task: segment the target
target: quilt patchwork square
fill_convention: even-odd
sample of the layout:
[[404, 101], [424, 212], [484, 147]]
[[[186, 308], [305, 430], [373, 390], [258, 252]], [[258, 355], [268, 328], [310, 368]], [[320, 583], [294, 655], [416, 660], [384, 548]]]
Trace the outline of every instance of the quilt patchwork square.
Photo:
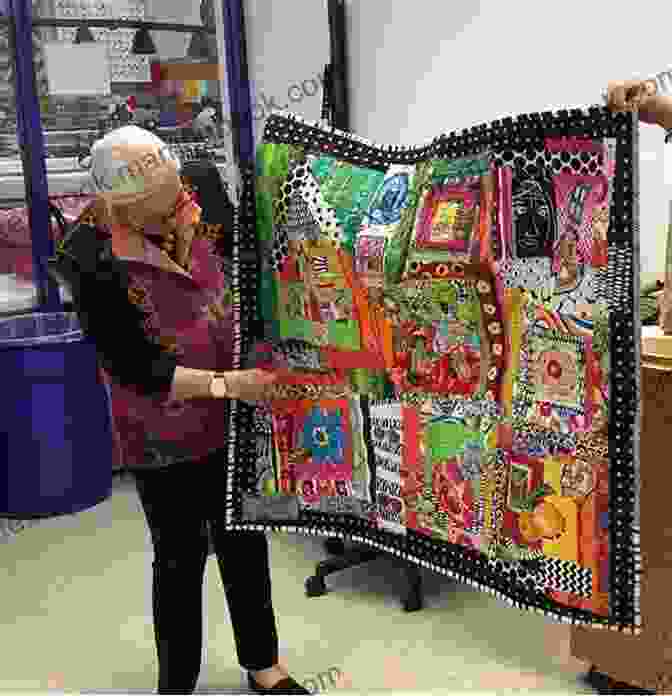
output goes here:
[[585, 346], [583, 340], [547, 330], [537, 328], [528, 332], [526, 345], [525, 366], [524, 371], [518, 384], [521, 398], [527, 397], [538, 403], [549, 403], [558, 407], [583, 412], [585, 395]]
[[469, 250], [476, 220], [478, 197], [477, 192], [455, 186], [436, 186], [424, 199], [416, 229], [415, 245], [419, 248], [449, 250], [466, 255]]
[[[388, 294], [389, 301], [394, 304], [395, 320], [393, 332], [394, 365], [390, 376], [399, 393], [414, 390], [439, 394], [451, 394], [458, 397], [472, 397], [480, 392], [492, 401], [497, 398], [501, 376], [501, 365], [497, 355], [502, 350], [502, 329], [494, 307], [481, 299], [486, 293], [479, 292], [478, 281], [406, 281], [395, 291]], [[490, 362], [489, 357], [492, 350], [496, 359]]]
[[[362, 499], [368, 498], [361, 485], [354, 485], [355, 480], [362, 477], [362, 466], [366, 467], [368, 455], [361, 439], [361, 419], [357, 402], [347, 398], [343, 399], [325, 399], [318, 401], [283, 401], [281, 407], [275, 407], [273, 414], [275, 451], [277, 459], [277, 493], [297, 495], [308, 503], [313, 503], [326, 496], [352, 497], [357, 492]], [[353, 425], [358, 427], [358, 431], [353, 431]]]
[[277, 287], [277, 305], [279, 309], [280, 335], [281, 339], [301, 339], [320, 346], [331, 345], [337, 348], [356, 350], [360, 345], [360, 335], [353, 300], [353, 292], [344, 279], [339, 252], [329, 242], [320, 240], [295, 243], [291, 241], [288, 246], [290, 254], [278, 276]]

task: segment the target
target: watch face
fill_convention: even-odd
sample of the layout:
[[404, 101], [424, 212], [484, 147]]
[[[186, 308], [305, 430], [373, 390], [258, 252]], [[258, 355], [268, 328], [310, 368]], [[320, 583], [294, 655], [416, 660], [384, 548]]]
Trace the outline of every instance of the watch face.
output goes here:
[[214, 398], [225, 398], [227, 395], [227, 385], [225, 380], [221, 377], [217, 377], [212, 380], [211, 386], [211, 393]]

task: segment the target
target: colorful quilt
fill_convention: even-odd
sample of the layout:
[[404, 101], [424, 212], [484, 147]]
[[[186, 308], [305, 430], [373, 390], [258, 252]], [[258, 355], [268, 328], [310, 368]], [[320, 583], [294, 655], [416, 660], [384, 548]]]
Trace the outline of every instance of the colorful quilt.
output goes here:
[[[353, 537], [490, 592], [516, 607], [537, 611], [562, 621], [639, 633], [638, 420], [639, 416], [638, 289], [637, 128], [633, 118], [594, 108], [521, 116], [443, 136], [417, 148], [383, 146], [283, 113], [269, 118], [258, 154], [255, 181], [248, 171], [243, 214], [237, 236], [240, 359], [277, 370], [281, 378], [272, 408], [255, 410], [236, 405], [226, 510], [231, 527], [282, 530]], [[246, 317], [263, 316], [263, 333]]]

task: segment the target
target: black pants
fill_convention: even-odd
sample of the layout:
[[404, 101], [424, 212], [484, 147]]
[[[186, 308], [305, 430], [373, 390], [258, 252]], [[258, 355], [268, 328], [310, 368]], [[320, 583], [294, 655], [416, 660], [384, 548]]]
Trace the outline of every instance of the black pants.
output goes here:
[[151, 534], [154, 550], [153, 573], [153, 603], [154, 625], [159, 671], [159, 693], [191, 693], [195, 689], [202, 662], [202, 585], [209, 547], [207, 530], [209, 525], [227, 599], [240, 665], [250, 671], [265, 669], [277, 664], [278, 642], [271, 596], [268, 543], [264, 534], [257, 532], [226, 532], [223, 528], [225, 492], [223, 456], [219, 453], [203, 461], [169, 466], [162, 469], [134, 472], [138, 491]]

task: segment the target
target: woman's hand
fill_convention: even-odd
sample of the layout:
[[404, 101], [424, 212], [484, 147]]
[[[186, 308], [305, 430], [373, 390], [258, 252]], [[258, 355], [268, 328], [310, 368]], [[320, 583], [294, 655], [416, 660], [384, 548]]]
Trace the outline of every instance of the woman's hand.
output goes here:
[[631, 80], [620, 82], [613, 82], [609, 84], [607, 92], [607, 104], [610, 109], [617, 111], [631, 111], [645, 109], [648, 101], [656, 95], [656, 86], [653, 81]]
[[252, 403], [268, 400], [271, 394], [271, 388], [277, 378], [275, 374], [261, 369], [251, 369], [249, 370], [232, 371], [224, 373], [224, 377], [226, 384], [226, 394], [227, 398], [239, 400]]
[[631, 81], [613, 82], [609, 84], [607, 92], [607, 105], [612, 111], [621, 112], [629, 112], [636, 111], [641, 122], [660, 126], [667, 129], [672, 128], [672, 98], [657, 94], [656, 83], [652, 80], [629, 80]]

